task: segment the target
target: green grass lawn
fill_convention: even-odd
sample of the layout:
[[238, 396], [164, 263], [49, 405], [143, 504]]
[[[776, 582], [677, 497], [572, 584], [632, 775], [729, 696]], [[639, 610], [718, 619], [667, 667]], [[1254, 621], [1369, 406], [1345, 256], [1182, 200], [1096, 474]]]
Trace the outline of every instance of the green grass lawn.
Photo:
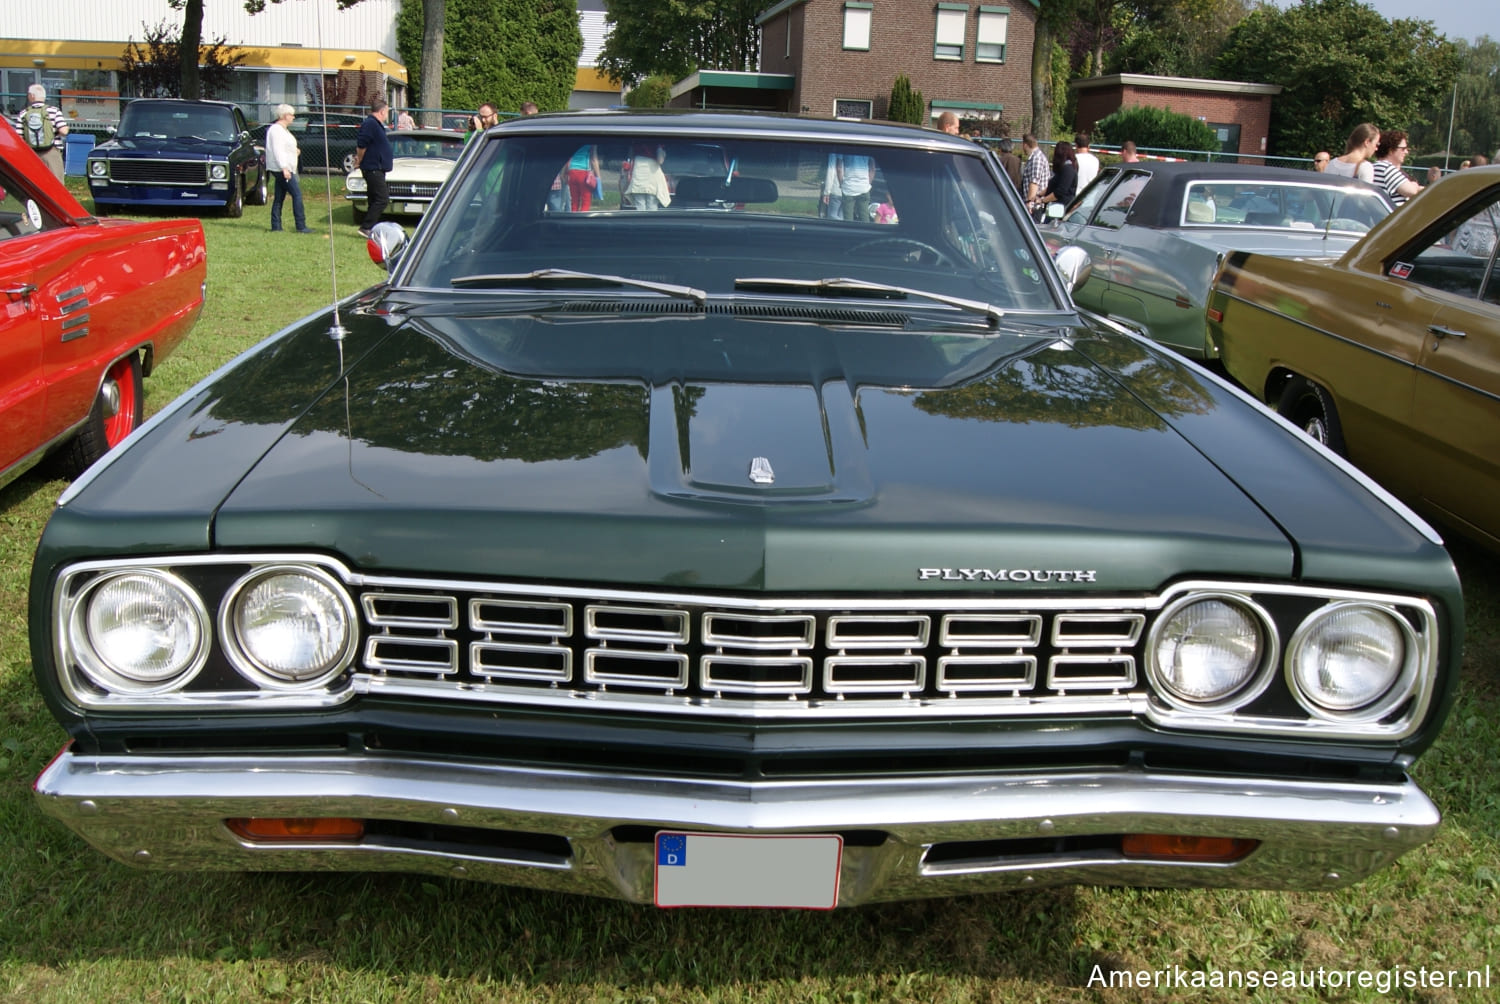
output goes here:
[[[462, 882], [395, 875], [147, 873], [108, 860], [34, 809], [29, 785], [64, 740], [33, 686], [24, 620], [30, 555], [63, 483], [36, 469], [0, 492], [0, 922], [0, 1002], [549, 1002], [816, 1002], [822, 1004], [1072, 1001], [1500, 1001], [1500, 989], [1322, 989], [1100, 991], [1086, 986], [1093, 968], [1291, 970], [1481, 969], [1500, 961], [1500, 641], [1500, 577], [1495, 560], [1460, 543], [1452, 548], [1465, 586], [1469, 630], [1462, 694], [1441, 742], [1415, 772], [1446, 814], [1439, 839], [1353, 889], [1327, 893], [1191, 892], [1078, 888], [867, 907], [835, 913], [676, 911]], [[266, 207], [248, 207], [240, 220], [207, 219], [210, 301], [193, 335], [146, 383], [150, 412], [271, 332], [330, 301], [329, 254], [337, 258], [340, 297], [378, 281], [383, 274], [366, 256], [334, 179], [334, 235], [269, 234]], [[311, 225], [328, 230], [327, 200], [321, 176], [306, 177]]]

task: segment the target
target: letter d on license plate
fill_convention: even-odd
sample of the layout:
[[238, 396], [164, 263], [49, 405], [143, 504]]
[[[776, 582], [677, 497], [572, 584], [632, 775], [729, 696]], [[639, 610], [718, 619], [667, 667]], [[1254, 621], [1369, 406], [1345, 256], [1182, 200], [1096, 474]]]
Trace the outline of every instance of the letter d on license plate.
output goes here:
[[656, 835], [655, 902], [658, 907], [702, 906], [831, 909], [837, 904], [842, 838], [836, 835], [747, 835], [661, 831]]

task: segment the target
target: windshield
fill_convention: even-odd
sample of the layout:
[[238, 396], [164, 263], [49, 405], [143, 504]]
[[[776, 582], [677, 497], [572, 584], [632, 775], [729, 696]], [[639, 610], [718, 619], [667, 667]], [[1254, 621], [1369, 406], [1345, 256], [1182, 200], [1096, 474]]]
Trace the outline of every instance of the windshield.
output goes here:
[[431, 136], [404, 136], [392, 133], [391, 140], [393, 157], [435, 158], [456, 161], [464, 149], [464, 141], [461, 135], [435, 137]]
[[117, 133], [120, 137], [164, 139], [193, 138], [222, 141], [232, 139], [236, 133], [233, 116], [228, 108], [132, 102], [123, 111]]
[[[460, 179], [441, 217], [433, 217], [404, 278], [413, 285], [442, 288], [483, 286], [474, 277], [519, 276], [543, 269], [591, 273], [700, 289], [711, 295], [772, 288], [746, 279], [848, 279], [982, 302], [1004, 311], [1055, 311], [1060, 308], [1022, 230], [1031, 225], [1005, 201], [978, 148], [967, 152], [753, 138], [738, 135], [643, 137], [572, 135], [490, 135]], [[837, 295], [861, 295], [845, 285]]]

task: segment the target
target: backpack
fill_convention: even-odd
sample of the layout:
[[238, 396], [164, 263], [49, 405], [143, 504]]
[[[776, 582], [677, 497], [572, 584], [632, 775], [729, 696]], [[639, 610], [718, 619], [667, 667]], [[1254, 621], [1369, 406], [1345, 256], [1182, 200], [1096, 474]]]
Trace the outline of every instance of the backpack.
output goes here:
[[54, 147], [56, 135], [54, 126], [45, 105], [30, 105], [22, 115], [23, 135], [28, 143], [36, 150], [45, 150]]

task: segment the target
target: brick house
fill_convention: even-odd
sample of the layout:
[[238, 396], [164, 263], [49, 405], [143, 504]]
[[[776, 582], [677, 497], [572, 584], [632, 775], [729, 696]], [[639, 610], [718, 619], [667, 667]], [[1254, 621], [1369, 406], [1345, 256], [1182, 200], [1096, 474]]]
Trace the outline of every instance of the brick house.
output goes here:
[[1266, 155], [1272, 98], [1283, 89], [1277, 85], [1205, 79], [1168, 77], [1132, 74], [1115, 74], [1074, 81], [1069, 85], [1076, 93], [1075, 127], [1079, 131], [1092, 131], [1096, 122], [1123, 107], [1145, 106], [1166, 109], [1200, 119], [1217, 131], [1223, 152], [1257, 156]]
[[780, 111], [883, 119], [896, 76], [903, 72], [927, 101], [930, 117], [950, 109], [962, 118], [1003, 119], [1016, 135], [1029, 123], [1031, 104], [1030, 66], [1037, 14], [1036, 0], [1021, 0], [1013, 4], [938, 2], [934, 0], [779, 0], [755, 19], [761, 30], [760, 72], [790, 81], [777, 95]]

